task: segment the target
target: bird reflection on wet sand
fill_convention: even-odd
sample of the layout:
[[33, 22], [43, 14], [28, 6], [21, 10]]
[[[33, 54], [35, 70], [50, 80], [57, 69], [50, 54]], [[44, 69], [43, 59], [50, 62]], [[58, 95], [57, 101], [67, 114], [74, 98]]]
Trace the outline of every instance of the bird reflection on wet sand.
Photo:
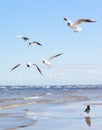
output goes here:
[[91, 120], [90, 116], [85, 116], [85, 120], [88, 126], [91, 126]]

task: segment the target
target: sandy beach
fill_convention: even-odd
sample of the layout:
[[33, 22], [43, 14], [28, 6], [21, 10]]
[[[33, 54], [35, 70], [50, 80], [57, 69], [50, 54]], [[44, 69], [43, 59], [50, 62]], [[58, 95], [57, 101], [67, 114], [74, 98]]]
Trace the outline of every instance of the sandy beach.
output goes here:
[[[99, 90], [93, 90], [88, 89], [87, 91], [83, 89], [73, 90], [65, 90], [62, 89], [58, 90], [51, 91], [47, 90], [43, 90], [39, 92], [39, 90], [36, 91], [38, 91], [37, 95], [33, 92], [28, 94], [28, 97], [27, 95], [27, 91], [25, 92], [21, 90], [20, 91], [20, 93], [16, 93], [19, 92], [18, 90], [13, 90], [12, 95], [10, 90], [10, 94], [11, 95], [8, 99], [3, 93], [0, 99], [0, 130], [100, 130], [102, 127], [102, 101], [101, 103], [102, 98], [101, 91]], [[84, 112], [85, 109], [87, 105], [90, 105], [91, 109], [90, 113], [88, 114]], [[62, 92], [64, 93], [62, 95], [61, 91]], [[23, 95], [22, 97], [22, 93], [24, 93]], [[18, 97], [16, 96], [19, 95]]]

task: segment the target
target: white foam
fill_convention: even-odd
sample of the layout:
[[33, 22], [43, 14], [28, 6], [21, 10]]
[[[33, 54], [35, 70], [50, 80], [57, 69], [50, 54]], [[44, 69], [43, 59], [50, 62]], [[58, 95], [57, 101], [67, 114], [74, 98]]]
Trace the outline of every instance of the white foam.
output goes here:
[[43, 96], [35, 96], [31, 97], [27, 97], [23, 98], [25, 100], [29, 100], [38, 99], [42, 97]]

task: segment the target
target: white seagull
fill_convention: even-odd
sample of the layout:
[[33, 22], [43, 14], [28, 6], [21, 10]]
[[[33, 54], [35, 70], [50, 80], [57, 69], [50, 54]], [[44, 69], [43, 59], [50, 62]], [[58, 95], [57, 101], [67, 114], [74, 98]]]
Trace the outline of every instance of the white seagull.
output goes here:
[[57, 57], [63, 54], [64, 53], [61, 53], [57, 54], [48, 58], [49, 59], [43, 59], [42, 63], [43, 62], [49, 69], [51, 67], [51, 63], [50, 60], [52, 60], [52, 59]]
[[78, 32], [82, 30], [83, 29], [79, 27], [79, 23], [80, 24], [83, 22], [96, 22], [96, 20], [86, 19], [79, 19], [75, 22], [73, 24], [73, 21], [72, 23], [70, 19], [66, 18], [63, 19], [68, 22], [67, 25], [75, 31], [73, 32]]
[[[26, 63], [27, 68], [28, 67], [35, 66], [42, 76], [42, 73], [40, 69], [36, 64]], [[12, 71], [21, 65], [21, 64], [22, 63], [18, 64], [11, 69], [10, 71]]]
[[28, 42], [28, 47], [33, 45], [36, 44], [40, 46], [41, 46], [43, 45], [36, 41], [32, 41], [32, 43], [28, 37], [24, 37], [20, 35], [19, 35], [15, 37], [20, 38], [24, 39], [23, 40]]

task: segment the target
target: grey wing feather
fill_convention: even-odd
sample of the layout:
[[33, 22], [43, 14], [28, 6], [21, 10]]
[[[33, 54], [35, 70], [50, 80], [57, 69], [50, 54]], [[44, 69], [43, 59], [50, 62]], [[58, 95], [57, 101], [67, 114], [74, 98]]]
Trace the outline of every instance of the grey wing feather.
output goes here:
[[64, 53], [60, 53], [58, 54], [53, 56], [49, 58], [48, 59], [48, 60], [52, 60], [52, 59], [57, 57], [63, 54]]
[[10, 71], [12, 71], [21, 65], [22, 64], [17, 64], [17, 65], [13, 67]]
[[20, 38], [21, 38], [25, 41], [29, 41], [29, 38], [28, 37], [24, 37], [20, 35], [19, 35], [15, 37]]
[[69, 19], [64, 17], [64, 20], [72, 24], [72, 21]]
[[40, 42], [34, 41], [31, 43], [35, 43], [41, 46], [43, 45], [39, 43]]
[[42, 72], [39, 67], [35, 64], [32, 65], [35, 65], [37, 69], [40, 73], [42, 76]]
[[23, 37], [21, 38], [25, 41], [29, 41], [29, 38], [27, 37]]
[[79, 19], [73, 24], [77, 25], [83, 22], [97, 22], [95, 20], [85, 19]]

